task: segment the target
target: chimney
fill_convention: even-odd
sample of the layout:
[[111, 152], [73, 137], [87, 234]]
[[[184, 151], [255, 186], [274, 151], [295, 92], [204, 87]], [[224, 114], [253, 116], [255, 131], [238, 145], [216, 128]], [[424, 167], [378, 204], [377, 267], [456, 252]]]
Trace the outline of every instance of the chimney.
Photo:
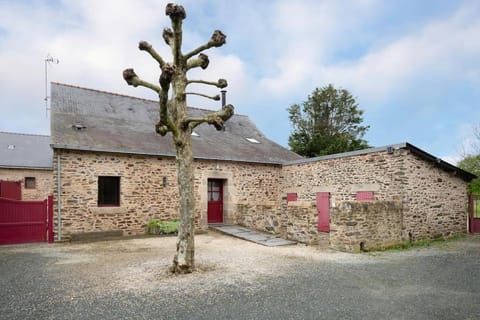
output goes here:
[[226, 92], [228, 91], [224, 90], [221, 90], [221, 99], [222, 107], [226, 105]]

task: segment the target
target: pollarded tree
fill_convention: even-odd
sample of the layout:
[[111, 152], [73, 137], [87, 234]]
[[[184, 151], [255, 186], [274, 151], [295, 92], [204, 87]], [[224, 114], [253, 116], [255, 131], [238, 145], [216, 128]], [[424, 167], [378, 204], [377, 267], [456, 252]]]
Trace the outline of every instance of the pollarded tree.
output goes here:
[[[180, 222], [175, 254], [171, 271], [175, 273], [191, 273], [194, 268], [194, 184], [193, 155], [191, 139], [191, 134], [194, 128], [204, 122], [214, 126], [217, 130], [221, 130], [224, 124], [234, 113], [233, 105], [224, 105], [221, 110], [201, 117], [192, 117], [188, 115], [186, 95], [191, 94], [197, 94], [215, 100], [221, 100], [219, 95], [211, 97], [200, 93], [190, 93], [185, 91], [189, 84], [198, 83], [223, 88], [227, 87], [227, 81], [223, 79], [216, 81], [194, 80], [187, 78], [187, 72], [194, 68], [206, 69], [210, 61], [203, 51], [213, 47], [219, 47], [226, 43], [226, 36], [219, 30], [214, 31], [210, 41], [187, 53], [182, 53], [182, 23], [186, 16], [184, 8], [180, 5], [170, 3], [166, 7], [166, 15], [170, 17], [172, 27], [163, 29], [163, 40], [170, 46], [173, 58], [173, 62], [166, 62], [153, 47], [150, 43], [142, 40], [139, 44], [139, 49], [147, 52], [158, 62], [161, 72], [159, 82], [159, 86], [141, 79], [136, 75], [133, 69], [124, 70], [123, 77], [129, 85], [146, 87], [159, 94], [159, 111], [160, 119], [155, 128], [156, 132], [162, 136], [171, 133], [176, 150], [176, 158], [179, 194], [180, 198]], [[169, 99], [170, 88], [173, 91]]]
[[288, 108], [289, 117], [293, 127], [293, 131], [289, 138], [289, 145], [294, 152], [307, 157], [312, 157], [325, 155], [368, 148], [368, 143], [362, 138], [370, 126], [363, 126], [363, 111], [359, 109], [354, 97], [345, 89], [336, 89], [331, 84], [320, 89], [316, 88], [308, 98], [301, 105], [295, 104]]

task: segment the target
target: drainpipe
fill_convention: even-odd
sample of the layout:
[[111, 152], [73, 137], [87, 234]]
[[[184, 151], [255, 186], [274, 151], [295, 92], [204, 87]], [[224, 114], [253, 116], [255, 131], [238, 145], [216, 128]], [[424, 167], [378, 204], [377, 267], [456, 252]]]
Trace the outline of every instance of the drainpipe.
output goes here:
[[60, 150], [58, 150], [57, 157], [57, 240], [60, 241], [62, 240], [61, 223], [61, 167]]

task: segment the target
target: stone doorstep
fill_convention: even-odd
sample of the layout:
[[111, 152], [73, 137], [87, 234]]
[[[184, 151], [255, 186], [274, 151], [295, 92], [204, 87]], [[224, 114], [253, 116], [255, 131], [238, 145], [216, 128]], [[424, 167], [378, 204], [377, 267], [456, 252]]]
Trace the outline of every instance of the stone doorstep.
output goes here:
[[213, 225], [209, 225], [209, 228], [222, 233], [228, 235], [256, 243], [261, 245], [268, 246], [272, 247], [273, 246], [287, 245], [296, 244], [297, 242], [280, 238], [249, 229], [243, 227], [231, 225], [224, 225], [217, 224]]

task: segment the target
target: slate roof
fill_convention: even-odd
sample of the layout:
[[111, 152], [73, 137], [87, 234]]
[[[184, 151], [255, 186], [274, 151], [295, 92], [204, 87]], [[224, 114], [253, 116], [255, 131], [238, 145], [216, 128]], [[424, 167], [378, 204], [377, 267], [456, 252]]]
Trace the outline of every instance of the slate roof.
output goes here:
[[384, 146], [365, 149], [335, 154], [317, 157], [300, 159], [287, 162], [283, 165], [292, 165], [332, 159], [343, 158], [378, 152], [393, 152], [398, 149], [408, 149], [412, 153], [418, 156], [424, 160], [433, 163], [440, 168], [448, 172], [452, 172], [468, 182], [478, 177], [477, 176], [453, 165], [407, 142], [394, 144]]
[[18, 168], [39, 169], [52, 170], [53, 152], [50, 146], [50, 136], [27, 134], [14, 133], [0, 132], [0, 167], [7, 168]]
[[[157, 134], [154, 128], [159, 119], [158, 102], [149, 100], [57, 83], [51, 83], [51, 115], [52, 119], [51, 130], [53, 148], [98, 151], [166, 156], [175, 156], [175, 151], [170, 133], [163, 137]], [[198, 159], [208, 159], [242, 161], [248, 162], [280, 164], [286, 161], [301, 159], [302, 157], [286, 149], [265, 137], [247, 116], [235, 114], [226, 124], [224, 131], [217, 131], [214, 127], [207, 124], [202, 124], [193, 130], [200, 136], [192, 136], [192, 140], [194, 157]], [[195, 108], [189, 108], [189, 115], [198, 116], [212, 111]], [[246, 138], [257, 139], [260, 143], [249, 142]]]

